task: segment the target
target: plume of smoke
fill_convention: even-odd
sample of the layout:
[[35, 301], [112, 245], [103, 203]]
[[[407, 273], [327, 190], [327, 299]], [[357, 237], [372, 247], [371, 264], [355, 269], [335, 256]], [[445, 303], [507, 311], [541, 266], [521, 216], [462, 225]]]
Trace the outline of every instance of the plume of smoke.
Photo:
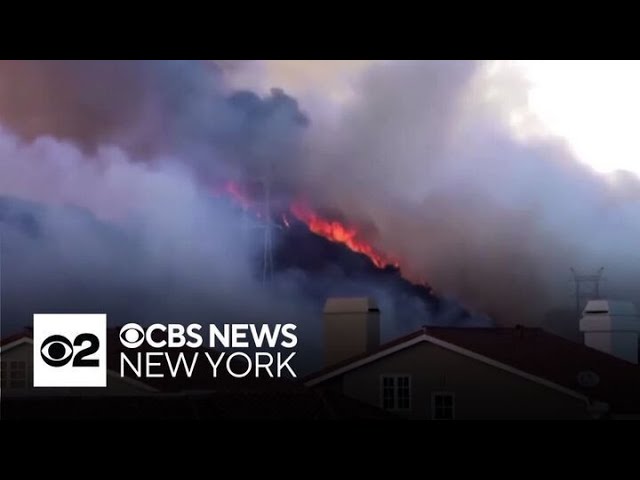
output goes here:
[[88, 156], [71, 143], [42, 136], [28, 143], [3, 129], [0, 133], [0, 191], [11, 196], [0, 196], [0, 234], [2, 245], [3, 327], [28, 324], [33, 311], [107, 311], [113, 323], [175, 321], [213, 323], [240, 321], [276, 322], [297, 317], [305, 306], [305, 299], [299, 298], [297, 303], [264, 288], [255, 278], [252, 259], [258, 247], [242, 230], [237, 211], [214, 197], [195, 180], [193, 173], [179, 162], [166, 158], [147, 164], [134, 161], [118, 147], [99, 148], [94, 156]]
[[[211, 222], [215, 231], [202, 233], [199, 222], [206, 211], [198, 185], [207, 185], [211, 178], [254, 178], [272, 161], [281, 188], [309, 197], [315, 207], [339, 211], [354, 224], [368, 225], [367, 236], [378, 248], [402, 259], [403, 270], [408, 276], [425, 279], [439, 292], [461, 299], [466, 304], [506, 322], [538, 321], [549, 307], [568, 302], [567, 275], [570, 265], [585, 270], [605, 265], [610, 279], [607, 290], [614, 296], [636, 297], [634, 278], [640, 268], [640, 258], [633, 245], [640, 226], [637, 204], [640, 190], [636, 176], [619, 174], [609, 178], [597, 175], [575, 161], [560, 140], [547, 136], [520, 139], [509, 125], [508, 113], [526, 110], [526, 89], [518, 77], [493, 78], [488, 86], [485, 64], [478, 62], [389, 62], [371, 67], [354, 90], [356, 94], [335, 124], [310, 124], [294, 99], [278, 89], [264, 99], [251, 92], [231, 92], [218, 69], [212, 62], [0, 62], [0, 121], [18, 136], [2, 132], [0, 192], [42, 200], [83, 205], [105, 218], [133, 215], [132, 205], [147, 210], [128, 228], [142, 230], [133, 240], [168, 263], [175, 244], [188, 245], [193, 232], [217, 238], [218, 246], [197, 246], [194, 251], [235, 249], [231, 236], [217, 230], [226, 218]], [[222, 270], [218, 279], [233, 278], [244, 274]], [[184, 261], [198, 272], [199, 259]], [[241, 260], [232, 270], [246, 271]], [[198, 277], [198, 286], [214, 279]], [[231, 281], [228, 291], [242, 289]]]
[[550, 306], [569, 304], [568, 274], [570, 265], [586, 270], [606, 265], [609, 278], [608, 293], [613, 296], [631, 296], [636, 299], [635, 278], [640, 271], [640, 258], [633, 244], [640, 227], [637, 204], [640, 199], [640, 184], [635, 176], [621, 174], [616, 180], [598, 175], [574, 160], [562, 141], [546, 135], [523, 139], [515, 135], [504, 114], [526, 109], [526, 87], [518, 77], [492, 78], [492, 86], [500, 94], [490, 98], [485, 64], [468, 62], [405, 62], [375, 66], [361, 80], [358, 100], [346, 108], [342, 121], [333, 130], [317, 133], [303, 168], [302, 183], [316, 203], [349, 212], [350, 218], [375, 225], [373, 239], [381, 249], [403, 258], [403, 271], [416, 278], [425, 278], [439, 291], [456, 296], [470, 306], [489, 313], [503, 323], [539, 322]]
[[262, 98], [250, 92], [233, 92], [226, 89], [214, 64], [203, 62], [0, 62], [0, 237], [2, 252], [2, 320], [4, 331], [29, 323], [33, 312], [107, 311], [111, 323], [147, 322], [297, 322], [301, 342], [315, 341], [317, 325], [301, 320], [320, 317], [308, 299], [281, 286], [287, 279], [267, 289], [256, 279], [254, 262], [261, 246], [243, 230], [238, 211], [220, 199], [212, 198], [211, 187], [218, 179], [258, 177], [269, 160], [292, 157], [307, 121], [292, 98], [278, 90]]

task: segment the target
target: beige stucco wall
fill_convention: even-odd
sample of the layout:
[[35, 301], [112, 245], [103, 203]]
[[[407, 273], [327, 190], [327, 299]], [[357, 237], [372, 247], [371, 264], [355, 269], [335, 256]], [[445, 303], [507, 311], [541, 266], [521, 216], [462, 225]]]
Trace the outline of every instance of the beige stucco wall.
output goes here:
[[433, 392], [444, 391], [455, 393], [455, 419], [583, 418], [588, 417], [585, 402], [511, 373], [429, 343], [423, 342], [347, 373], [340, 379], [335, 379], [326, 385], [341, 389], [346, 395], [381, 407], [380, 377], [385, 374], [411, 374], [411, 409], [401, 414], [413, 418], [431, 418], [431, 398]]
[[81, 395], [85, 396], [90, 395], [137, 395], [150, 393], [149, 391], [137, 385], [133, 384], [111, 375], [107, 374], [107, 388], [34, 388], [32, 379], [33, 371], [33, 351], [32, 344], [25, 343], [14, 347], [8, 350], [2, 350], [0, 356], [2, 362], [21, 361], [27, 362], [27, 388], [14, 390], [7, 388], [2, 388], [2, 395]]

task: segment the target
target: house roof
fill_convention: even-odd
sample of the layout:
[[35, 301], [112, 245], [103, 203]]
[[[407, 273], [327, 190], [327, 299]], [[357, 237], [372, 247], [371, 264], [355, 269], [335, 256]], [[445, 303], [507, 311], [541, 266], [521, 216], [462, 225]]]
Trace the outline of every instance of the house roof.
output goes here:
[[32, 339], [32, 329], [25, 329], [19, 332], [0, 339], [0, 349], [6, 350]]
[[[471, 328], [426, 327], [382, 345], [373, 352], [356, 356], [308, 376], [304, 380], [305, 384], [312, 386], [373, 361], [421, 342], [429, 342], [532, 380], [586, 401], [599, 401], [608, 403], [614, 413], [634, 413], [640, 411], [640, 368], [636, 365], [575, 342], [570, 341], [537, 328]], [[591, 380], [585, 382], [585, 376]]]

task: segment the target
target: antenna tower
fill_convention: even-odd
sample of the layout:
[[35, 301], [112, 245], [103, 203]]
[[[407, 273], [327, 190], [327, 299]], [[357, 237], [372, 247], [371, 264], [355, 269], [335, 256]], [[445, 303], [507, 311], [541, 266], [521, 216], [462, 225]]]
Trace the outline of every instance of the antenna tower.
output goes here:
[[600, 283], [603, 279], [602, 274], [605, 267], [601, 267], [595, 274], [578, 274], [574, 268], [570, 268], [573, 278], [572, 280], [575, 284], [576, 317], [580, 318], [583, 301], [587, 301], [593, 299], [600, 299]]

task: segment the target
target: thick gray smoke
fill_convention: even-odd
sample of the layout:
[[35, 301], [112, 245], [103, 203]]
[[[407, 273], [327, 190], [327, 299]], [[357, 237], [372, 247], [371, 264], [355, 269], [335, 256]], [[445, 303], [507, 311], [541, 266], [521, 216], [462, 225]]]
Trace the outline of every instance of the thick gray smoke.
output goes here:
[[192, 173], [176, 161], [156, 162], [153, 166], [132, 162], [124, 152], [115, 148], [101, 151], [94, 157], [86, 157], [73, 144], [46, 138], [27, 143], [4, 131], [0, 131], [0, 156], [2, 167], [0, 189], [6, 196], [0, 197], [2, 232], [5, 307], [19, 306], [24, 293], [43, 301], [42, 309], [101, 309], [136, 308], [130, 313], [141, 321], [162, 315], [174, 321], [184, 314], [210, 316], [214, 304], [216, 314], [225, 315], [241, 312], [249, 320], [272, 310], [274, 318], [286, 312], [284, 301], [281, 309], [254, 278], [251, 255], [260, 247], [241, 228], [237, 212], [198, 184]]
[[[402, 259], [403, 272], [411, 278], [427, 280], [438, 293], [455, 298], [506, 323], [539, 322], [550, 308], [570, 305], [568, 267], [589, 270], [605, 265], [611, 294], [636, 299], [635, 276], [640, 270], [640, 258], [633, 247], [640, 225], [638, 180], [634, 176], [600, 177], [578, 164], [561, 142], [551, 137], [525, 142], [516, 139], [504, 119], [502, 105], [483, 98], [478, 87], [484, 65], [471, 62], [416, 62], [387, 63], [370, 68], [356, 87], [356, 98], [333, 124], [313, 123], [313, 115], [303, 115], [296, 100], [277, 89], [264, 98], [250, 92], [233, 92], [213, 62], [0, 62], [0, 194], [56, 205], [73, 205], [90, 209], [98, 218], [124, 229], [124, 238], [113, 244], [90, 218], [83, 224], [69, 224], [59, 209], [44, 213], [42, 230], [18, 242], [10, 260], [26, 284], [40, 268], [42, 289], [49, 291], [53, 282], [69, 290], [60, 266], [47, 260], [84, 253], [84, 262], [73, 267], [114, 273], [96, 281], [93, 297], [109, 288], [122, 290], [122, 304], [142, 285], [159, 283], [157, 290], [180, 289], [179, 303], [158, 309], [175, 318], [187, 303], [207, 309], [213, 296], [223, 312], [249, 307], [292, 314], [285, 305], [296, 293], [274, 300], [252, 277], [249, 263], [257, 245], [240, 241], [233, 214], [210, 199], [210, 186], [220, 179], [255, 179], [270, 162], [280, 189], [292, 195], [306, 196], [319, 211], [339, 211], [379, 248]], [[29, 244], [47, 238], [48, 259], [39, 259]], [[501, 85], [519, 103], [518, 80]], [[158, 298], [141, 295], [140, 314]]]
[[[404, 271], [414, 278], [425, 278], [441, 293], [455, 296], [470, 306], [489, 312], [503, 323], [540, 322], [551, 308], [572, 307], [569, 267], [589, 273], [604, 265], [608, 280], [604, 290], [611, 296], [637, 300], [636, 278], [640, 272], [640, 257], [634, 244], [640, 230], [640, 183], [635, 176], [624, 172], [608, 177], [597, 174], [577, 162], [558, 138], [542, 137], [527, 141], [517, 139], [503, 116], [504, 105], [483, 97], [484, 64], [468, 62], [409, 62], [373, 66], [356, 89], [358, 97], [333, 131], [320, 132], [308, 161], [305, 187], [316, 203], [343, 209], [353, 218], [374, 226], [372, 238], [380, 248], [401, 258]], [[524, 87], [521, 80], [512, 77], [495, 86], [513, 107], [522, 107]]]
[[298, 322], [300, 318], [318, 318], [317, 307], [300, 295], [291, 294], [293, 289], [285, 276], [265, 289], [255, 271], [255, 259], [260, 253], [259, 236], [246, 234], [238, 210], [214, 189], [220, 179], [247, 177], [272, 155], [290, 156], [307, 121], [293, 99], [278, 91], [263, 99], [249, 92], [225, 91], [214, 64], [185, 62], [0, 62], [0, 246], [2, 281], [2, 324], [5, 332], [30, 323], [32, 312], [105, 311], [112, 323], [141, 322], [297, 322], [301, 328], [301, 342], [318, 336], [319, 323]]
[[[545, 134], [521, 140], [509, 124], [509, 112], [527, 112], [526, 83], [515, 74], [494, 77], [488, 86], [487, 62], [384, 62], [371, 67], [354, 87], [355, 100], [344, 108], [338, 122], [309, 130], [306, 153], [284, 169], [316, 208], [344, 212], [350, 221], [362, 227], [370, 240], [381, 250], [402, 259], [402, 270], [409, 278], [426, 280], [441, 294], [454, 297], [470, 307], [489, 313], [500, 323], [541, 323], [551, 310], [573, 308], [570, 267], [589, 274], [604, 266], [607, 279], [603, 291], [613, 297], [640, 300], [635, 280], [640, 271], [640, 256], [634, 246], [640, 226], [640, 182], [635, 175], [622, 171], [608, 176], [597, 174], [577, 161], [562, 140]], [[574, 310], [564, 319], [577, 327]]]
[[299, 322], [300, 318], [319, 318], [317, 308], [306, 298], [296, 293], [285, 276], [265, 289], [255, 271], [255, 258], [260, 252], [259, 239], [243, 230], [237, 209], [201, 186], [192, 173], [179, 162], [168, 159], [155, 161], [152, 165], [134, 162], [118, 148], [100, 149], [95, 156], [86, 156], [73, 144], [43, 137], [27, 143], [4, 131], [0, 131], [0, 193], [0, 265], [2, 276], [2, 329], [9, 332], [19, 326], [29, 325], [33, 312], [108, 312], [110, 324], [139, 323], [257, 323], [296, 322], [303, 346], [297, 367], [304, 371], [309, 362], [315, 362], [319, 324], [315, 322]]

